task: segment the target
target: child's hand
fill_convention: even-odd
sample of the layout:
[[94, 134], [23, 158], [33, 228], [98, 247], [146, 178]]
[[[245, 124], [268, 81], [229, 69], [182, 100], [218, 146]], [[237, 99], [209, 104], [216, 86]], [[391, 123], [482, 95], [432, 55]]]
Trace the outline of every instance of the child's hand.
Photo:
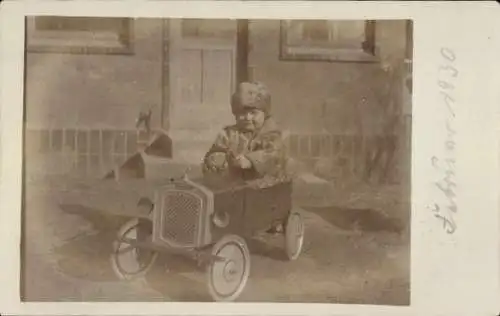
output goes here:
[[243, 155], [237, 155], [239, 156], [235, 157], [235, 161], [240, 168], [245, 169], [249, 169], [252, 167], [252, 163], [251, 162], [248, 158]]
[[226, 156], [224, 153], [216, 152], [210, 155], [207, 162], [210, 169], [215, 169], [215, 170], [224, 168], [227, 162], [226, 160]]

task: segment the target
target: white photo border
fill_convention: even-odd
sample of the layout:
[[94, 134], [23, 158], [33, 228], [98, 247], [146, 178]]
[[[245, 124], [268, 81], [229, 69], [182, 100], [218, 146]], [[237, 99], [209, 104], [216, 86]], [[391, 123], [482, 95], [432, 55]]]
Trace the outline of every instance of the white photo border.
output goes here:
[[[0, 313], [24, 315], [64, 315], [73, 314], [96, 315], [251, 315], [256, 314], [283, 315], [496, 315], [500, 310], [500, 269], [498, 187], [499, 170], [498, 155], [498, 116], [500, 67], [495, 58], [500, 57], [499, 6], [494, 1], [444, 2], [286, 1], [90, 1], [5, 1], [0, 5], [1, 73], [0, 81], [1, 127], [0, 248], [0, 256], [3, 267], [0, 276]], [[155, 303], [21, 303], [20, 298], [20, 257], [22, 137], [24, 83], [24, 18], [30, 15], [231, 18], [320, 19], [412, 19], [414, 23], [412, 162], [412, 184], [411, 307], [402, 307], [334, 304]], [[440, 213], [452, 217], [458, 228], [453, 234], [447, 234], [433, 209], [434, 202], [443, 205], [442, 211], [449, 205], [435, 185], [446, 175], [446, 170], [435, 169], [446, 157], [457, 160], [453, 163], [453, 180], [456, 184], [456, 213]], [[454, 153], [448, 157], [445, 148], [449, 141], [454, 142]], [[456, 115], [452, 118], [445, 102], [451, 102]], [[451, 84], [453, 96], [446, 95]]]

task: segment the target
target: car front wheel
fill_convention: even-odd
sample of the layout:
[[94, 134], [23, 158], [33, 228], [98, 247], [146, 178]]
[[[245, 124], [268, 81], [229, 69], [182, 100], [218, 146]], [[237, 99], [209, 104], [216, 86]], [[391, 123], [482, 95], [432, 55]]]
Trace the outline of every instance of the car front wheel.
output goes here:
[[244, 289], [248, 280], [250, 272], [250, 255], [248, 247], [244, 239], [236, 235], [226, 235], [215, 244], [212, 249], [212, 254], [213, 258], [218, 258], [212, 260], [207, 269], [208, 279], [208, 286], [211, 297], [216, 301], [234, 301], [240, 296]]

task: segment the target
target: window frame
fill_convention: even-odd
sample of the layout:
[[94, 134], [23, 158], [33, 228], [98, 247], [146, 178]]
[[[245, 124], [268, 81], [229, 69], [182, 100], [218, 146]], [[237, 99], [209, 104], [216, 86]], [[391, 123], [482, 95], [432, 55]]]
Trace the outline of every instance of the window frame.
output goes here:
[[89, 31], [57, 30], [38, 30], [36, 27], [36, 19], [44, 17], [63, 18], [72, 18], [65, 16], [26, 16], [26, 51], [30, 53], [49, 53], [72, 54], [123, 55], [130, 55], [134, 54], [134, 33], [135, 19], [129, 18], [103, 17], [82, 17], [92, 19], [100, 18], [121, 19], [124, 27], [118, 32], [109, 31], [109, 32], [102, 31], [94, 32]]
[[[288, 40], [290, 25], [293, 20], [282, 20], [280, 23], [280, 60], [285, 61], [302, 61], [335, 62], [346, 62], [369, 63], [374, 63], [379, 61], [378, 53], [376, 45], [376, 25], [375, 21], [369, 20], [365, 20], [365, 39], [362, 44], [362, 48], [357, 49], [349, 48], [344, 48], [328, 47], [327, 43], [318, 43], [316, 46], [313, 42], [300, 44], [289, 43]], [[329, 24], [334, 23], [336, 20], [328, 20]]]

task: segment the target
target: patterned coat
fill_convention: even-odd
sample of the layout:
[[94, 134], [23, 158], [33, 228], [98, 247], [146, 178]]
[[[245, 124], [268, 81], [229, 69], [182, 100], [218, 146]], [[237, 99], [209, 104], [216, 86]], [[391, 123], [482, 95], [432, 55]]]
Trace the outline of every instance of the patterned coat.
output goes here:
[[[203, 171], [205, 174], [210, 173], [216, 173], [228, 175], [246, 180], [264, 178], [282, 178], [286, 176], [286, 164], [287, 160], [281, 132], [272, 118], [267, 118], [262, 127], [257, 133], [249, 133], [241, 131], [234, 125], [224, 128], [206, 154], [203, 163]], [[242, 169], [233, 163], [234, 158], [239, 155], [244, 155], [252, 164], [251, 169]]]

